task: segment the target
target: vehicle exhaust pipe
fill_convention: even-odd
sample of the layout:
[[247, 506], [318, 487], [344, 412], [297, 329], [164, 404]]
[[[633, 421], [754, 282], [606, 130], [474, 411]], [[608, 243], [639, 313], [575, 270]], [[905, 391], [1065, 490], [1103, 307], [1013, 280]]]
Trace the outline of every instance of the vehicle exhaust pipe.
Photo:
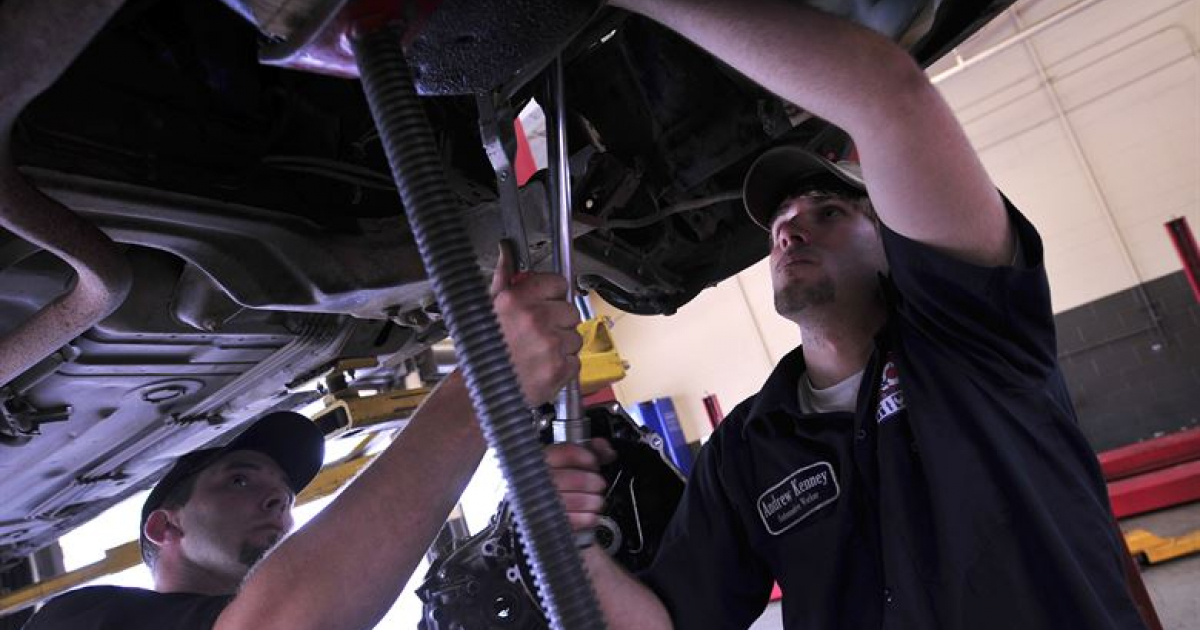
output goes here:
[[59, 257], [73, 268], [78, 276], [74, 286], [0, 339], [0, 386], [4, 385], [99, 322], [115, 310], [128, 294], [132, 277], [130, 264], [112, 240], [94, 225], [40, 192], [17, 171], [12, 152], [11, 136], [16, 119], [25, 106], [54, 83], [121, 6], [124, 0], [103, 0], [81, 3], [68, 0], [4, 0], [0, 5], [0, 226]]

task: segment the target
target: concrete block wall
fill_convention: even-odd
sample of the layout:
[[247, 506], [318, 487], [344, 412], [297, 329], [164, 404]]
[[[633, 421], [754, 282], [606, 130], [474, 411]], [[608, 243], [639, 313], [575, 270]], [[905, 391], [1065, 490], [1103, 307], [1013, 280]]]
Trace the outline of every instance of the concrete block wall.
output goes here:
[[736, 404], [756, 391], [779, 357], [796, 346], [800, 342], [799, 330], [773, 312], [765, 263], [759, 263], [751, 272], [750, 278], [734, 277], [704, 292], [673, 316], [642, 317], [623, 313], [596, 299], [592, 300], [598, 314], [608, 316], [613, 322], [614, 341], [621, 356], [630, 366], [627, 377], [613, 386], [619, 400], [626, 405], [664, 396], [672, 398], [688, 441], [693, 442], [706, 438], [711, 429], [701, 399], [715, 393], [727, 413]]
[[1084, 433], [1098, 452], [1200, 424], [1200, 304], [1182, 272], [1175, 272], [1143, 285], [1144, 293], [1131, 288], [1056, 315], [1060, 360]]

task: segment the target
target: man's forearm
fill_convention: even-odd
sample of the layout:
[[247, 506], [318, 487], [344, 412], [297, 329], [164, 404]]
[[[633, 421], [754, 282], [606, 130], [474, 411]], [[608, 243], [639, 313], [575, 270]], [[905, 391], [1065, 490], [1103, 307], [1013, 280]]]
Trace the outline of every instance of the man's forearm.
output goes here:
[[467, 484], [485, 450], [462, 378], [455, 372], [432, 393], [397, 439], [325, 510], [268, 556], [252, 574], [215, 626], [216, 630], [280, 628], [294, 629], [360, 629], [372, 627], [394, 602]]
[[659, 599], [652, 591], [628, 573], [598, 547], [592, 546], [583, 552], [585, 564], [597, 593], [609, 630], [671, 630], [672, 624], [669, 615]]

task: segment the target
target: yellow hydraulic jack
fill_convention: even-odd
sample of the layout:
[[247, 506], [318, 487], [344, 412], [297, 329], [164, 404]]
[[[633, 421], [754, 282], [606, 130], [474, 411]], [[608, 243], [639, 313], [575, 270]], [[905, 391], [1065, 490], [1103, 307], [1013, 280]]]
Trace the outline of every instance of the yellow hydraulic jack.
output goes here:
[[[344, 386], [324, 397], [324, 408], [314, 414], [314, 422], [326, 425], [327, 435], [342, 435], [359, 430], [365, 434], [351, 452], [337, 462], [326, 465], [295, 501], [298, 506], [332, 495], [356, 476], [375, 456], [372, 446], [376, 438], [392, 434], [392, 429], [401, 429], [429, 392], [427, 388], [385, 391], [365, 396], [351, 387]], [[18, 612], [88, 582], [132, 568], [142, 561], [138, 541], [131, 541], [106, 551], [102, 560], [11, 592], [0, 594], [0, 616]], [[581, 389], [585, 394], [597, 391], [623, 378], [627, 367], [616, 351], [606, 318], [594, 318], [580, 324], [578, 329], [585, 342], [581, 351]], [[340, 362], [330, 373], [336, 373], [376, 365], [373, 359]]]

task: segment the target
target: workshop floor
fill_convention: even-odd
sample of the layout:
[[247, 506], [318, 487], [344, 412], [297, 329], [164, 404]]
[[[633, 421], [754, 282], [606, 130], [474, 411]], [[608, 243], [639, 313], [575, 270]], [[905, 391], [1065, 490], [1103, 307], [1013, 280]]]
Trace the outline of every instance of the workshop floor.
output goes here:
[[[1143, 577], [1162, 623], [1164, 630], [1196, 630], [1200, 625], [1200, 553], [1190, 556], [1143, 568]], [[1200, 501], [1183, 506], [1122, 520], [1120, 524], [1123, 531], [1141, 528], [1163, 537], [1175, 537], [1200, 529]], [[783, 628], [780, 604], [772, 603], [750, 630], [777, 630]]]
[[[1143, 578], [1162, 623], [1164, 630], [1194, 630], [1200, 626], [1200, 553], [1143, 568]], [[1122, 530], [1145, 529], [1161, 537], [1175, 537], [1200, 529], [1200, 501], [1181, 506], [1122, 520], [1120, 524]]]

